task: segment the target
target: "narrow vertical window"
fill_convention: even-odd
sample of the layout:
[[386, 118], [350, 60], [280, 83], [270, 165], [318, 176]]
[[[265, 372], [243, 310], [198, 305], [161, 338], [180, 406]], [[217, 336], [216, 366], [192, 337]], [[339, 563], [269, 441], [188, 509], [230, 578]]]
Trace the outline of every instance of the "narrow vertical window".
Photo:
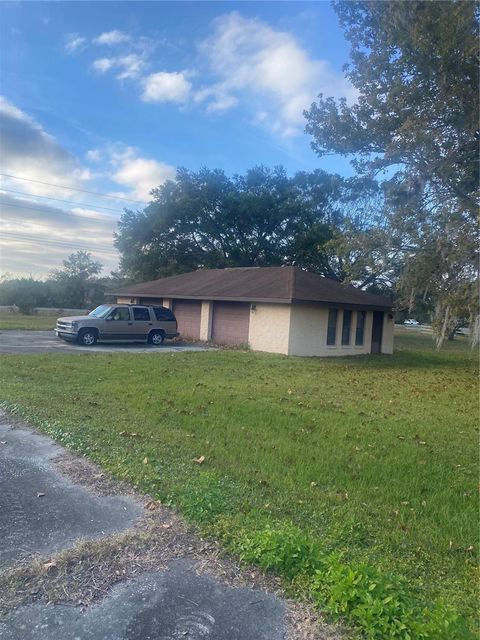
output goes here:
[[344, 310], [343, 315], [343, 321], [342, 332], [341, 345], [350, 345], [350, 339], [352, 319], [352, 310]]
[[366, 311], [358, 311], [357, 314], [356, 332], [355, 337], [355, 345], [360, 346], [364, 344], [364, 334], [366, 315]]
[[337, 325], [338, 309], [330, 309], [328, 318], [327, 339], [327, 345], [336, 345], [336, 333]]

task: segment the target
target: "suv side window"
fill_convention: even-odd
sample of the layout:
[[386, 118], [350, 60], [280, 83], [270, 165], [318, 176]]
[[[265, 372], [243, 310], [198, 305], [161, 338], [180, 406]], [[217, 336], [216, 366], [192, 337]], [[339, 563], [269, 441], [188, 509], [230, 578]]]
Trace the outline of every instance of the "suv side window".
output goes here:
[[165, 307], [153, 307], [154, 312], [155, 314], [156, 320], [160, 321], [164, 321], [175, 320], [175, 316], [173, 314], [171, 310]]
[[134, 320], [139, 321], [150, 321], [150, 316], [148, 308], [144, 307], [135, 307], [134, 306], [133, 311]]
[[129, 321], [130, 319], [129, 309], [127, 308], [122, 308], [120, 307], [113, 310], [108, 317], [110, 319], [114, 321]]

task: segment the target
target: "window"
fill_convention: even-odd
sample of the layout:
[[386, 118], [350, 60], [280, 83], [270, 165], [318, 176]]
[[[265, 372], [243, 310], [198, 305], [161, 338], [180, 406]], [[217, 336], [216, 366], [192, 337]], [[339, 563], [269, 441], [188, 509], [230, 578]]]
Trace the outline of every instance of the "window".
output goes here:
[[113, 311], [108, 318], [114, 321], [129, 321], [130, 319], [129, 309], [127, 308], [117, 308], [113, 310]]
[[343, 321], [342, 332], [341, 345], [350, 345], [350, 337], [352, 321], [352, 310], [344, 310], [343, 315]]
[[338, 309], [330, 309], [328, 318], [327, 341], [327, 345], [336, 345], [336, 331], [337, 325]]
[[139, 321], [150, 321], [150, 317], [148, 308], [144, 307], [135, 307], [133, 308], [134, 316], [134, 320]]
[[364, 344], [364, 334], [366, 315], [366, 311], [358, 311], [357, 314], [356, 330], [355, 341], [355, 345], [359, 346]]
[[93, 310], [88, 314], [89, 316], [97, 318], [101, 318], [105, 317], [112, 308], [111, 305], [100, 305]]
[[171, 310], [165, 307], [154, 307], [153, 309], [157, 320], [159, 321], [166, 320], [175, 320], [175, 318]]

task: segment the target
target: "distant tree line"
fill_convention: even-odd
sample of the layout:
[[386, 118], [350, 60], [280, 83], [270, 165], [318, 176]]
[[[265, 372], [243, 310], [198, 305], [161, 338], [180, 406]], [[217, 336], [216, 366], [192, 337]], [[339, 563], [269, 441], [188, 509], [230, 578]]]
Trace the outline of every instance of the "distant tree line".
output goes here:
[[63, 267], [53, 271], [48, 279], [41, 280], [30, 277], [13, 278], [6, 275], [0, 281], [0, 305], [15, 306], [23, 313], [30, 314], [37, 307], [72, 308], [84, 309], [92, 308], [105, 301], [105, 292], [124, 281], [118, 276], [113, 274], [109, 277], [100, 277], [103, 265], [93, 259], [90, 253], [83, 251], [77, 251], [63, 261]]

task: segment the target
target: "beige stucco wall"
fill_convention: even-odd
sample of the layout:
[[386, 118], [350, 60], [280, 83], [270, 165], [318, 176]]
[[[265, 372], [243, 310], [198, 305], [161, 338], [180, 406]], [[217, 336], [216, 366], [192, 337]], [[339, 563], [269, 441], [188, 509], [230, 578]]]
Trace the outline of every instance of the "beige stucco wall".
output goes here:
[[135, 304], [137, 301], [137, 299], [132, 297], [118, 297], [117, 295], [117, 304]]
[[200, 333], [200, 340], [205, 341], [209, 341], [211, 338], [212, 327], [213, 311], [213, 303], [210, 301], [202, 301], [201, 306]]
[[[370, 353], [373, 316], [373, 311], [367, 311], [364, 334], [364, 345], [354, 346], [357, 312], [353, 310], [350, 341], [350, 345], [341, 346], [341, 336], [343, 321], [343, 310], [339, 309], [337, 321], [337, 336], [335, 346], [327, 346], [326, 343], [329, 308], [318, 305], [255, 303], [251, 305], [249, 331], [249, 345], [252, 350], [300, 356], [336, 356], [357, 355]], [[206, 341], [211, 339], [213, 308], [212, 301], [202, 301], [201, 312], [200, 339]], [[386, 311], [384, 317], [382, 344], [382, 353], [393, 354], [394, 330], [394, 321]], [[117, 303], [135, 303], [138, 299], [127, 297], [117, 297]], [[171, 299], [163, 298], [163, 306], [171, 309], [173, 305]]]
[[291, 305], [284, 304], [254, 303], [250, 311], [249, 340], [249, 345], [252, 350], [288, 354], [289, 346], [290, 319], [291, 309]]
[[341, 337], [343, 322], [343, 309], [339, 309], [337, 320], [336, 344], [331, 346], [326, 345], [329, 308], [316, 305], [293, 305], [292, 310], [290, 328], [289, 355], [304, 356], [337, 356], [358, 355], [370, 353], [371, 345], [371, 335], [373, 315], [372, 311], [367, 311], [364, 332], [364, 345], [355, 346], [355, 333], [357, 317], [357, 311], [353, 311], [352, 318], [350, 340], [350, 345], [341, 345]]

